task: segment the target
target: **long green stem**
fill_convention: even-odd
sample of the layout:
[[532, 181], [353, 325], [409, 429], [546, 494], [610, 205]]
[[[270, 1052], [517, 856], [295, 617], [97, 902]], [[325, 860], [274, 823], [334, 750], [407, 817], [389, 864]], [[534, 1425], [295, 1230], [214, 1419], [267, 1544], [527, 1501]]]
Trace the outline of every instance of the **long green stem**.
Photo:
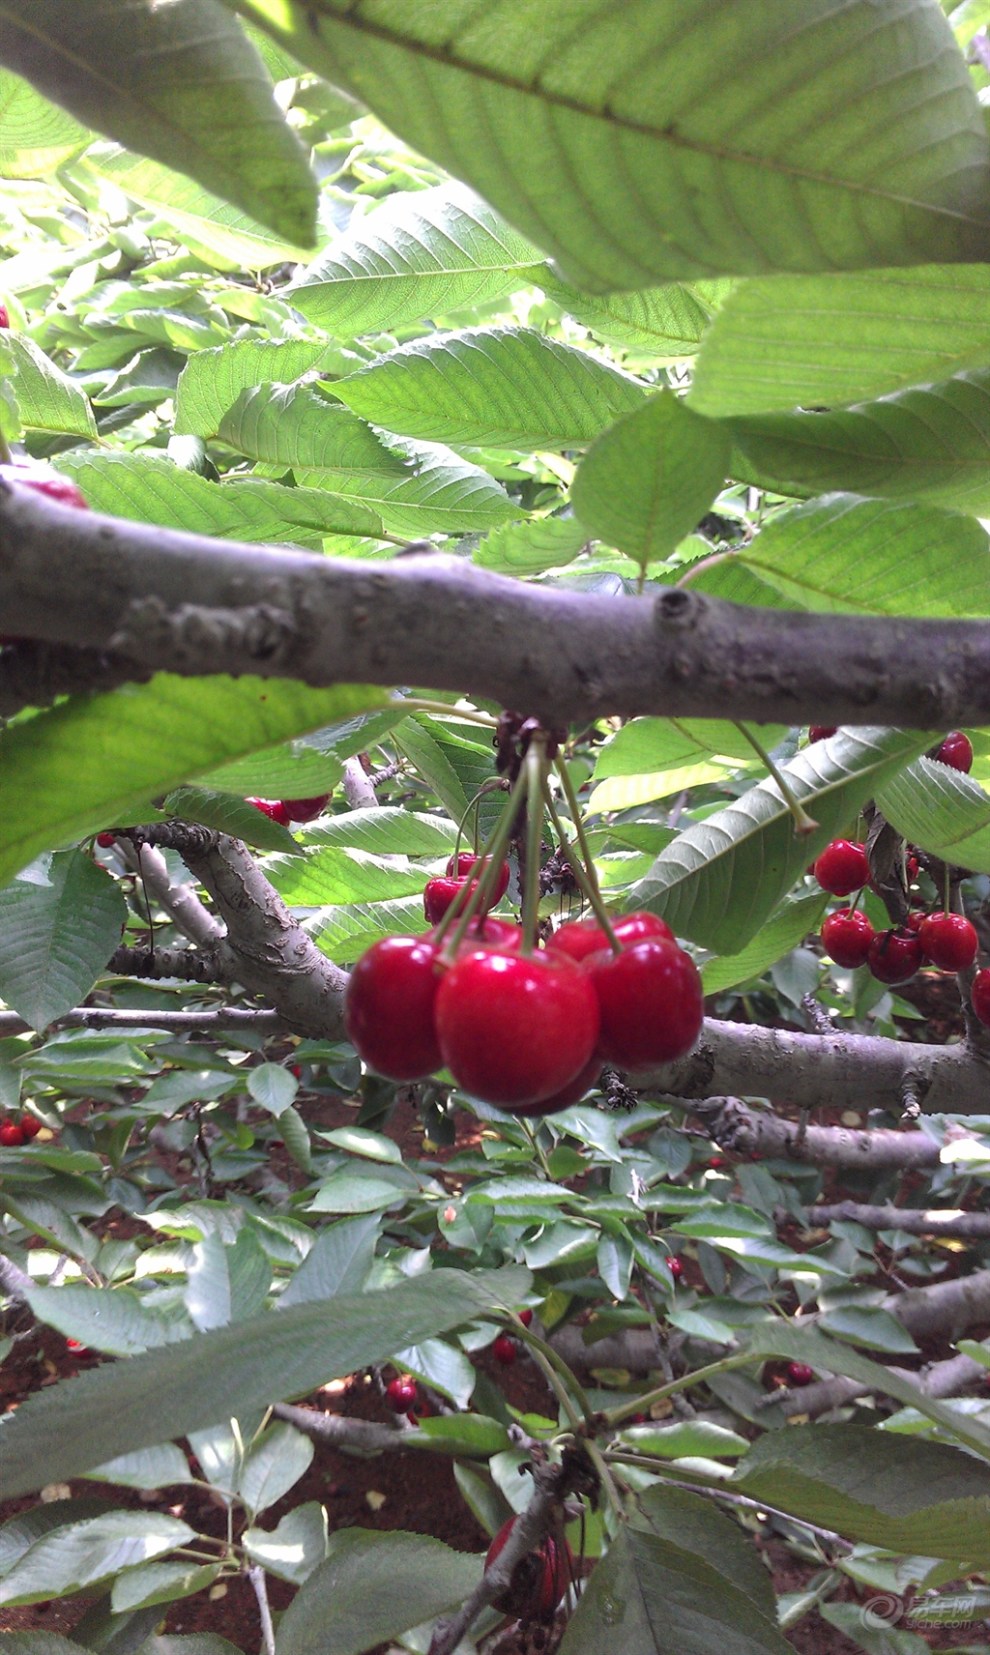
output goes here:
[[[452, 930], [451, 951], [455, 954], [472, 921], [481, 910], [484, 902], [497, 877], [504, 856], [515, 815], [527, 787], [526, 770], [521, 769], [494, 830], [483, 848], [482, 857], [483, 870], [477, 882], [469, 881], [464, 889], [470, 893], [466, 899], [459, 897], [438, 924], [435, 935], [442, 942]], [[469, 888], [473, 882], [476, 888], [472, 893]]]
[[815, 831], [819, 824], [806, 812], [781, 771], [771, 758], [762, 744], [746, 724], [733, 720], [736, 727], [759, 757], [778, 787], [793, 818], [795, 834], [805, 836]]
[[522, 762], [526, 780], [527, 824], [525, 884], [523, 894], [523, 937], [522, 954], [531, 954], [535, 946], [540, 897], [539, 882], [540, 856], [543, 826], [543, 784], [545, 765], [545, 743], [535, 734]]
[[[552, 1384], [573, 1429], [583, 1436], [596, 1430], [596, 1418], [584, 1390], [568, 1365], [549, 1343], [520, 1323], [517, 1331], [518, 1335], [544, 1370], [551, 1370], [556, 1377]], [[574, 1410], [572, 1398], [577, 1401], [583, 1421]]]
[[561, 757], [554, 762], [569, 809], [590, 885], [597, 895], [599, 907], [595, 909], [596, 917], [604, 909], [591, 850], [582, 821], [580, 805], [567, 768], [565, 758]]
[[614, 1428], [634, 1413], [647, 1412], [655, 1404], [678, 1392], [706, 1382], [710, 1378], [751, 1364], [758, 1359], [748, 1352], [727, 1357], [658, 1387], [642, 1396], [607, 1412], [602, 1417], [603, 1427]]
[[622, 1522], [626, 1521], [626, 1514], [620, 1494], [610, 1467], [595, 1441], [590, 1437], [585, 1439], [585, 1447], [589, 1458], [596, 1469], [610, 1505], [618, 1520]]
[[593, 874], [589, 873], [580, 856], [572, 856], [570, 843], [560, 815], [556, 808], [549, 785], [545, 783], [544, 788], [545, 802], [561, 847], [568, 855], [572, 871], [576, 880], [605, 934], [614, 953], [620, 952], [620, 947], [602, 899], [600, 889]]

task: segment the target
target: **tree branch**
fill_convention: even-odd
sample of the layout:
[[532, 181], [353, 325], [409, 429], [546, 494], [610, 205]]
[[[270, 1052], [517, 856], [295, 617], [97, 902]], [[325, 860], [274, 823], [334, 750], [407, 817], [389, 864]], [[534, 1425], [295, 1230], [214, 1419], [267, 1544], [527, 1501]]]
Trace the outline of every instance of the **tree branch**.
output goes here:
[[807, 1209], [807, 1219], [810, 1226], [829, 1225], [834, 1222], [854, 1222], [872, 1230], [895, 1230], [922, 1236], [980, 1239], [990, 1238], [990, 1212], [971, 1212], [949, 1209], [907, 1209], [898, 1207], [861, 1204], [851, 1200], [832, 1204], [816, 1205]]
[[[681, 587], [661, 590], [656, 596], [603, 598], [565, 590], [534, 587], [478, 569], [460, 559], [429, 555], [372, 565], [210, 538], [73, 510], [6, 481], [0, 488], [0, 608], [7, 632], [132, 660], [135, 678], [156, 669], [198, 676], [207, 662], [212, 672], [290, 677], [318, 687], [342, 682], [407, 683], [477, 693], [513, 707], [524, 693], [526, 708], [553, 723], [644, 713], [704, 717], [727, 703], [744, 720], [895, 724], [922, 729], [990, 721], [990, 626], [979, 620], [942, 621], [782, 611], [736, 606]], [[14, 652], [0, 663], [0, 712], [24, 701]]]
[[116, 846], [127, 865], [140, 877], [148, 892], [189, 940], [201, 947], [210, 947], [224, 936], [224, 928], [200, 900], [190, 885], [171, 881], [165, 859], [161, 852], [150, 844], [136, 845], [121, 837]]
[[[786, 1417], [798, 1415], [816, 1418], [871, 1392], [871, 1386], [843, 1376], [836, 1376], [799, 1389], [787, 1389], [768, 1399]], [[913, 1384], [927, 1396], [938, 1398], [957, 1395], [984, 1377], [988, 1371], [978, 1362], [962, 1353], [916, 1371], [890, 1366], [891, 1373]]]

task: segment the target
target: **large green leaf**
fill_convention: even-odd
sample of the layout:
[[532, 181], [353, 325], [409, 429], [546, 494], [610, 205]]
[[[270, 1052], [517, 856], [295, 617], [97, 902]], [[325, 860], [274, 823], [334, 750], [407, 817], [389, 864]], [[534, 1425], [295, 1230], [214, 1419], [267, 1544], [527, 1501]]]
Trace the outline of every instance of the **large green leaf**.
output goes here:
[[836, 412], [801, 412], [733, 417], [727, 421], [737, 444], [732, 473], [753, 483], [801, 496], [837, 489], [884, 497], [929, 501], [980, 515], [990, 513], [990, 370], [976, 370], [939, 383], [900, 392]]
[[179, 378], [176, 394], [175, 430], [177, 434], [196, 435], [208, 438], [218, 433], [224, 415], [236, 402], [242, 391], [272, 382], [287, 384], [310, 372], [329, 367], [338, 358], [336, 348], [324, 342], [301, 339], [271, 340], [251, 338], [200, 351], [189, 358]]
[[693, 824], [661, 852], [649, 874], [633, 892], [633, 901], [663, 914], [676, 933], [722, 954], [737, 954], [757, 933], [809, 863], [836, 833], [846, 830], [863, 803], [931, 742], [931, 735], [863, 726], [807, 748], [783, 768], [793, 791], [819, 826], [807, 838], [795, 835], [793, 820], [774, 782], [767, 780], [702, 822]]
[[694, 415], [688, 405], [671, 392], [662, 392], [638, 410], [620, 419], [596, 440], [578, 470], [571, 493], [576, 513], [593, 533], [645, 567], [650, 563], [668, 556], [699, 521], [724, 483], [730, 460], [730, 443], [723, 427]]
[[329, 907], [320, 913], [317, 924], [313, 928], [313, 939], [322, 953], [336, 964], [352, 963], [370, 946], [385, 936], [397, 934], [423, 934], [429, 927], [423, 909], [422, 895], [397, 900]]
[[321, 907], [333, 904], [376, 903], [421, 895], [424, 883], [423, 870], [409, 865], [404, 857], [391, 860], [374, 857], [360, 850], [351, 851], [329, 847], [301, 859], [280, 859], [271, 866], [269, 876], [276, 888], [290, 906]]
[[618, 417], [641, 406], [647, 393], [639, 382], [582, 351], [529, 329], [492, 328], [433, 335], [398, 348], [377, 362], [331, 384], [332, 393], [365, 418], [403, 435], [456, 444], [491, 444], [506, 447], [564, 447], [590, 442]]
[[496, 1307], [520, 1303], [530, 1278], [525, 1270], [512, 1269], [472, 1273], [444, 1270], [384, 1290], [294, 1306], [195, 1336], [175, 1345], [79, 1375], [35, 1395], [20, 1407], [0, 1436], [0, 1461], [6, 1498], [70, 1477], [108, 1458], [217, 1424], [279, 1399], [302, 1395], [316, 1386], [386, 1359], [396, 1350], [488, 1314]]
[[690, 584], [717, 595], [732, 598], [740, 569], [758, 579], [766, 602], [782, 607], [819, 611], [954, 618], [986, 616], [990, 610], [990, 536], [982, 524], [970, 516], [915, 502], [868, 499], [843, 493], [827, 495], [778, 515], [746, 545], [703, 571]]
[[[643, 717], [631, 720], [598, 751], [593, 779], [597, 785], [588, 805], [596, 813], [664, 797], [688, 787], [723, 777], [727, 772], [753, 765], [754, 751], [736, 725], [726, 720], [677, 720]], [[786, 733], [782, 726], [758, 726], [763, 746], [772, 748]]]
[[817, 930], [829, 900], [824, 892], [816, 892], [784, 904], [758, 931], [749, 944], [738, 953], [710, 960], [702, 967], [702, 979], [705, 995], [711, 995], [747, 982], [761, 975], [786, 954], [799, 945], [809, 932]]
[[88, 141], [90, 134], [65, 111], [44, 97], [28, 82], [4, 68], [0, 68], [0, 176], [6, 180], [48, 177], [54, 169]]
[[382, 1535], [352, 1528], [331, 1535], [326, 1558], [307, 1579], [280, 1620], [276, 1646], [277, 1655], [357, 1655], [461, 1604], [482, 1577], [482, 1557], [455, 1551], [430, 1536], [393, 1531]]
[[942, 1444], [896, 1436], [864, 1427], [820, 1425], [808, 1430], [770, 1431], [756, 1441], [734, 1470], [731, 1484], [758, 1500], [766, 1499], [790, 1513], [856, 1539], [896, 1552], [941, 1557], [983, 1568], [990, 1564], [990, 1499], [986, 1469], [975, 1458]]
[[467, 0], [438, 7], [432, 0], [329, 0], [316, 11], [303, 0], [230, 0], [317, 71], [352, 91], [409, 143], [467, 181], [522, 231], [561, 262], [566, 276], [587, 289], [638, 288], [685, 277], [986, 259], [990, 245], [987, 136], [967, 69], [938, 4], [890, 0], [881, 8], [869, 0], [775, 0], [742, 9], [737, 0], [712, 0], [699, 11], [676, 0], [649, 0], [630, 13], [606, 0], [507, 0], [482, 10]]
[[690, 401], [699, 411], [710, 415], [754, 413], [795, 407], [834, 406], [863, 400], [990, 363], [990, 264], [877, 270], [860, 274], [756, 279], [738, 284], [706, 334], [691, 387]]
[[590, 543], [589, 533], [575, 517], [534, 519], [522, 524], [505, 525], [492, 531], [474, 550], [473, 559], [478, 565], [498, 573], [523, 577], [542, 573], [550, 569], [571, 563]]
[[396, 193], [370, 215], [353, 221], [345, 234], [330, 244], [286, 292], [294, 307], [338, 338], [349, 338], [375, 330], [394, 330], [412, 322], [488, 303], [517, 287], [526, 285], [540, 257], [539, 250], [500, 219], [487, 203], [458, 183], [447, 183], [428, 190]]
[[725, 280], [694, 284], [676, 283], [629, 293], [587, 294], [562, 281], [546, 266], [532, 276], [550, 300], [587, 327], [593, 334], [640, 364], [670, 362], [695, 355], [715, 310], [733, 288], [733, 282]]
[[184, 1522], [163, 1513], [118, 1511], [72, 1524], [40, 1538], [24, 1554], [0, 1583], [0, 1603], [33, 1603], [78, 1590], [114, 1576], [127, 1569], [168, 1552], [194, 1538], [196, 1531]]
[[884, 815], [904, 838], [944, 860], [980, 873], [990, 873], [990, 797], [976, 781], [944, 764], [920, 757], [914, 764], [890, 779], [878, 790], [877, 802]]
[[38, 1031], [86, 998], [121, 937], [128, 914], [118, 882], [81, 850], [53, 855], [44, 878], [37, 876], [0, 887], [0, 998]]
[[0, 759], [4, 772], [4, 809], [0, 818], [0, 882], [7, 880], [38, 853], [114, 824], [132, 823], [149, 800], [223, 762], [383, 703], [382, 692], [359, 685], [315, 691], [293, 681], [223, 678], [185, 679], [160, 673], [145, 685], [127, 686], [107, 694], [74, 698], [0, 734]]
[[378, 536], [382, 526], [379, 517], [358, 501], [349, 501], [317, 489], [286, 488], [277, 483], [251, 478], [221, 484], [175, 466], [166, 459], [126, 453], [76, 450], [59, 456], [59, 467], [76, 481], [92, 507], [107, 514], [218, 537], [230, 537], [249, 542], [290, 543], [320, 550], [325, 535]]
[[22, 425], [29, 429], [94, 438], [97, 434], [95, 419], [89, 401], [81, 387], [51, 361], [29, 337], [11, 333], [5, 343], [11, 353], [13, 364], [11, 383], [16, 399]]
[[316, 187], [301, 146], [280, 113], [266, 69], [238, 24], [217, 0], [180, 0], [150, 9], [142, 0], [97, 0], [81, 7], [76, 0], [1, 0], [4, 62], [83, 122], [137, 151], [178, 169], [267, 224], [297, 246], [313, 245], [315, 230]]

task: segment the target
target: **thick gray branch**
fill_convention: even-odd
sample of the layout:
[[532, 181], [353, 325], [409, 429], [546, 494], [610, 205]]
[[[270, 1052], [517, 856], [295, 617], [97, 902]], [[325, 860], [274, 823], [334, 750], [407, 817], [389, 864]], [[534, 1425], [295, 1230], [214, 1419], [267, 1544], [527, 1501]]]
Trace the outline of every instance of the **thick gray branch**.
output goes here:
[[[774, 1404], [784, 1416], [801, 1415], [817, 1418], [861, 1396], [870, 1394], [871, 1386], [843, 1376], [836, 1376], [799, 1389], [791, 1389], [772, 1399]], [[936, 1398], [958, 1395], [980, 1380], [988, 1372], [981, 1364], [966, 1355], [958, 1355], [932, 1364], [917, 1372], [893, 1366], [888, 1371], [917, 1386], [925, 1395]]]
[[906, 1209], [893, 1206], [877, 1206], [848, 1201], [813, 1206], [807, 1209], [807, 1220], [812, 1225], [829, 1225], [834, 1222], [854, 1222], [872, 1230], [897, 1230], [906, 1233], [927, 1236], [944, 1236], [978, 1239], [990, 1238], [990, 1212], [972, 1212], [948, 1209]]
[[[18, 486], [0, 485], [0, 608], [6, 632], [130, 658], [143, 678], [151, 669], [198, 675], [204, 671], [293, 677], [316, 687], [341, 682], [410, 683], [483, 695], [558, 723], [611, 715], [709, 716], [728, 705], [734, 716], [755, 721], [873, 723], [929, 728], [990, 721], [990, 626], [980, 621], [932, 621], [743, 608], [676, 587], [656, 596], [611, 598], [531, 586], [477, 569], [460, 559], [427, 555], [371, 565], [229, 542], [64, 508]], [[0, 706], [24, 701], [10, 667], [0, 662]]]

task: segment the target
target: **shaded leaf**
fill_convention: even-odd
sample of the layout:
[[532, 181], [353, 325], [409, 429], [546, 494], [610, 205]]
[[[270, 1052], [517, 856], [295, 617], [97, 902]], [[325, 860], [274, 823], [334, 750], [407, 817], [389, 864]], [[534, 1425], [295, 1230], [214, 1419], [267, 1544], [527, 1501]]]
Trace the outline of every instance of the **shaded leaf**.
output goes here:
[[983, 873], [990, 873], [990, 796], [970, 777], [942, 763], [922, 757], [898, 775], [892, 777], [878, 790], [877, 802], [882, 812], [899, 833], [925, 850], [950, 862]]
[[46, 883], [18, 880], [0, 889], [0, 996], [38, 1031], [86, 998], [121, 937], [128, 914], [118, 882], [81, 850], [57, 853], [49, 860]]

